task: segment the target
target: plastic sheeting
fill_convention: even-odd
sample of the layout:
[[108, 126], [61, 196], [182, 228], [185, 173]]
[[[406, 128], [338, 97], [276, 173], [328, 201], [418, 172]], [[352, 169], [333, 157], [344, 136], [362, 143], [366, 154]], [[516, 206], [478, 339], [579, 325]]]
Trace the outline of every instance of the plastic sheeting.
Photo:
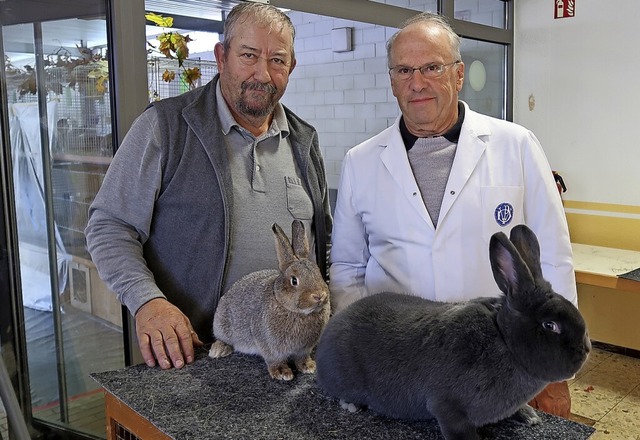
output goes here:
[[[13, 167], [13, 174], [20, 253], [21, 274], [24, 306], [40, 310], [52, 311], [53, 307], [48, 246], [45, 201], [46, 190], [44, 179], [38, 103], [15, 103], [9, 105], [9, 121]], [[62, 293], [66, 285], [68, 274], [68, 257], [56, 225], [55, 231], [58, 277], [58, 293]], [[49, 152], [54, 142], [57, 101], [52, 101], [47, 104], [49, 143]]]

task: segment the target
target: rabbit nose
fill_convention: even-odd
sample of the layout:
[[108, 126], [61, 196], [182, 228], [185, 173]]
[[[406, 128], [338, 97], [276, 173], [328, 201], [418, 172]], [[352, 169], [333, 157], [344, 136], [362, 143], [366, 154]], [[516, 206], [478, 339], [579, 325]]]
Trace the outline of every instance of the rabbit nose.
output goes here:
[[313, 294], [312, 297], [316, 302], [323, 302], [325, 301], [327, 297], [327, 293], [325, 291], [321, 291]]

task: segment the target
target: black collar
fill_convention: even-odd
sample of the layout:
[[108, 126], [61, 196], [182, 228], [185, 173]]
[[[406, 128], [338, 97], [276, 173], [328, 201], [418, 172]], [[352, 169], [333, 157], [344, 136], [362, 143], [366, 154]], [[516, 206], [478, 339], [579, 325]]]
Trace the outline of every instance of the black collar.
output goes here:
[[[462, 123], [464, 122], [465, 109], [464, 105], [459, 100], [458, 105], [458, 117], [457, 121], [452, 128], [442, 135], [449, 141], [457, 144], [460, 135]], [[409, 132], [407, 128], [403, 117], [401, 117], [399, 125], [402, 138], [404, 142], [407, 151], [411, 149], [418, 137]]]

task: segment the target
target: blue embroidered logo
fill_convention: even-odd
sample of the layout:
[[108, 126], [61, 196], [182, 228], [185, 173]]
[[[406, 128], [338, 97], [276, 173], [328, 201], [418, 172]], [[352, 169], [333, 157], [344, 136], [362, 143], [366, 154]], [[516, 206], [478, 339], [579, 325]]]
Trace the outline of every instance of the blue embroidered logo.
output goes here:
[[497, 223], [501, 226], [505, 226], [510, 223], [513, 217], [513, 208], [511, 204], [503, 202], [495, 208], [494, 216]]

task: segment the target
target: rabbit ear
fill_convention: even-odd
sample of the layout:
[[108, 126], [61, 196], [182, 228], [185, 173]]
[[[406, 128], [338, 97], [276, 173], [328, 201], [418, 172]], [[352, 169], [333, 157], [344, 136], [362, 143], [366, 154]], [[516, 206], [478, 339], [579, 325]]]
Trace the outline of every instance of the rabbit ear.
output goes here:
[[308, 258], [309, 251], [309, 247], [305, 231], [304, 225], [302, 221], [295, 219], [292, 224], [292, 235], [293, 251], [296, 256], [300, 258], [304, 259]]
[[280, 226], [276, 222], [272, 226], [272, 230], [274, 234], [275, 244], [278, 261], [280, 270], [283, 271], [290, 266], [293, 261], [297, 260], [290, 242], [288, 238]]
[[527, 266], [528, 266], [535, 281], [543, 280], [543, 277], [540, 260], [540, 247], [536, 236], [530, 228], [523, 224], [521, 224], [514, 227], [511, 231], [510, 236], [510, 240], [514, 245]]
[[513, 244], [504, 233], [498, 232], [493, 235], [490, 240], [490, 260], [494, 278], [501, 291], [507, 295], [512, 297], [520, 292], [527, 292], [534, 288], [534, 281], [531, 273], [529, 269]]

